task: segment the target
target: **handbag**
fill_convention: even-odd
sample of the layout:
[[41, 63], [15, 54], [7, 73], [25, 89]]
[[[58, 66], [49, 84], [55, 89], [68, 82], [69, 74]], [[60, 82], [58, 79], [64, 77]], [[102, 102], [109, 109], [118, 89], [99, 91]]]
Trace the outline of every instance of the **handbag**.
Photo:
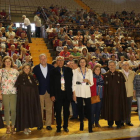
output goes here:
[[103, 86], [98, 86], [98, 92], [96, 96], [92, 96], [91, 99], [91, 104], [93, 104], [97, 103], [101, 101], [100, 98], [100, 94], [99, 96], [100, 90], [100, 88]]

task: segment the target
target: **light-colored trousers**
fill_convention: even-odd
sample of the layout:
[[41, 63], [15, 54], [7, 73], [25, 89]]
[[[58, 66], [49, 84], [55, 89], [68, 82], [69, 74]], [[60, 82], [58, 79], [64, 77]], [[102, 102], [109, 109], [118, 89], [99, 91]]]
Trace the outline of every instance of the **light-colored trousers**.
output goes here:
[[[40, 100], [41, 106], [42, 118], [44, 116], [43, 114], [44, 110], [43, 112], [44, 108], [46, 111], [46, 126], [51, 126], [52, 120], [52, 107], [53, 103], [50, 98], [50, 93], [49, 95], [47, 91], [44, 95], [40, 95]], [[45, 104], [45, 109], [44, 107]]]
[[4, 116], [6, 123], [6, 125], [10, 125], [10, 110], [11, 112], [11, 121], [12, 125], [15, 125], [16, 113], [16, 107], [17, 95], [15, 94], [3, 94], [3, 98], [4, 112]]

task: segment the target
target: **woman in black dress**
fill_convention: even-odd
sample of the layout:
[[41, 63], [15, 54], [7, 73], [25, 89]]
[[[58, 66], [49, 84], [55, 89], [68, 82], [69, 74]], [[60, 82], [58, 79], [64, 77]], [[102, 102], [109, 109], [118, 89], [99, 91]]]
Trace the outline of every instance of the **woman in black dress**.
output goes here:
[[28, 134], [32, 131], [28, 128], [38, 127], [42, 127], [43, 126], [42, 121], [41, 111], [39, 95], [38, 89], [37, 82], [31, 72], [31, 66], [28, 64], [24, 64], [26, 65], [23, 65], [21, 74], [19, 76], [17, 79], [15, 86], [16, 86], [18, 91], [17, 92], [17, 108], [16, 123], [16, 127], [17, 131], [24, 131], [24, 134]]

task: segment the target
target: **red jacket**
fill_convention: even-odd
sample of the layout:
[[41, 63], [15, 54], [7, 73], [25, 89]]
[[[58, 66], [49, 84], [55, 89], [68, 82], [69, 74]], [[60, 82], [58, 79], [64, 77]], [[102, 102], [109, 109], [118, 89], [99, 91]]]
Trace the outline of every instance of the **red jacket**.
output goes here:
[[[97, 92], [96, 86], [97, 88], [96, 82], [96, 78], [93, 78], [94, 85], [91, 87], [90, 86], [91, 92], [91, 97], [94, 96], [98, 95], [97, 94], [96, 90]], [[103, 79], [103, 76], [102, 77]]]

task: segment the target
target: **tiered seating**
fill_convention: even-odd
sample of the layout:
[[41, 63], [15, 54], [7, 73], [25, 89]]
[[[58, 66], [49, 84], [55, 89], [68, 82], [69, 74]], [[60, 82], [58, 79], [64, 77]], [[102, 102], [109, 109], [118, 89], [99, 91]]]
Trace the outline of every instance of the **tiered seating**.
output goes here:
[[32, 57], [33, 61], [34, 66], [35, 65], [39, 64], [39, 56], [41, 53], [45, 53], [47, 56], [47, 61], [50, 65], [52, 62], [52, 58], [49, 52], [49, 50], [48, 50], [44, 41], [43, 38], [32, 38], [32, 43], [30, 43], [30, 49], [31, 55], [33, 58]]
[[90, 7], [94, 9], [96, 12], [101, 14], [101, 13], [105, 12], [110, 14], [116, 12], [116, 11], [121, 12], [124, 8], [126, 11], [130, 11], [135, 10], [135, 13], [139, 13], [140, 12], [139, 7], [140, 7], [140, 3], [139, 0], [81, 0]]

